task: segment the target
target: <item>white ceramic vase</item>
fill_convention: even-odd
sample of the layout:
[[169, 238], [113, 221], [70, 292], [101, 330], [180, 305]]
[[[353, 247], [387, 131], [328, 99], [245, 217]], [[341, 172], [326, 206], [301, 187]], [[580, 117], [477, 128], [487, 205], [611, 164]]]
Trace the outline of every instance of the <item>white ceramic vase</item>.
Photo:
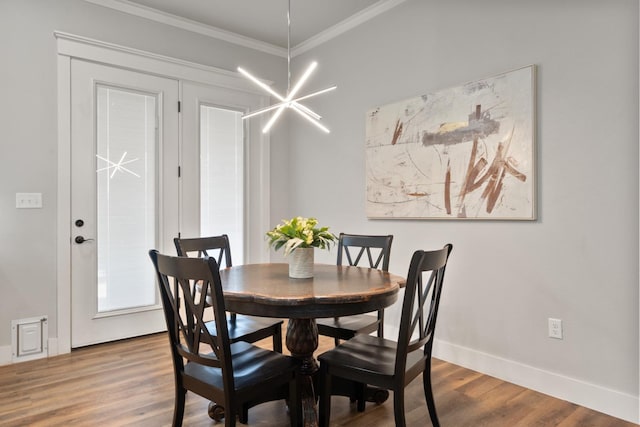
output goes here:
[[314, 248], [302, 248], [298, 247], [288, 254], [289, 268], [289, 277], [294, 278], [300, 278], [300, 279], [313, 277], [314, 252]]

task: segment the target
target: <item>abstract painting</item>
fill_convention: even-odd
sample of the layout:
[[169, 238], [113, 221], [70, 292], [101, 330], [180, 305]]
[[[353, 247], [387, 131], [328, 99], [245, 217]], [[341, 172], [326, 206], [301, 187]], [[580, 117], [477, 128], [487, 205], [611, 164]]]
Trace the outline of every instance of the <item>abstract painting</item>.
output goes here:
[[366, 213], [368, 218], [477, 219], [497, 219], [532, 220], [536, 218], [535, 206], [534, 163], [535, 115], [534, 94], [535, 66], [526, 67], [452, 88], [375, 108], [367, 112], [365, 133], [366, 165]]

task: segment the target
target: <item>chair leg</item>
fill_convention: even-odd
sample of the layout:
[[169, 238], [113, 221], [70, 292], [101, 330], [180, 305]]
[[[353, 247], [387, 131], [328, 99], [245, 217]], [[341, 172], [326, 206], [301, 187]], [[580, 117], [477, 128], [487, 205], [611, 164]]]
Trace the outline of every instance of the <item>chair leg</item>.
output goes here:
[[378, 325], [377, 336], [381, 338], [384, 338], [384, 310], [380, 310], [378, 313]]
[[279, 325], [276, 331], [276, 332], [273, 336], [273, 348], [275, 352], [281, 353], [283, 352], [282, 345], [282, 329]]
[[356, 392], [357, 408], [358, 412], [364, 412], [366, 408], [366, 398], [365, 394], [367, 385], [363, 383], [358, 383], [356, 386]]
[[330, 422], [331, 402], [331, 378], [327, 370], [326, 366], [321, 363], [319, 375], [321, 383], [319, 405], [319, 427], [328, 427]]
[[177, 386], [175, 392], [174, 412], [173, 419], [173, 424], [172, 422], [173, 427], [180, 427], [182, 426], [185, 407], [186, 394], [186, 390], [181, 388]]
[[249, 407], [248, 403], [243, 403], [240, 409], [239, 419], [240, 423], [244, 424], [248, 424], [248, 417]]
[[401, 385], [393, 391], [394, 397], [394, 411], [395, 427], [406, 427], [405, 414], [404, 409], [404, 387]]
[[[236, 425], [237, 419], [236, 421], [237, 415], [238, 415], [236, 410], [229, 410], [229, 408], [225, 408], [225, 418], [224, 416], [225, 423], [225, 427], [236, 427]], [[232, 406], [230, 404], [226, 406]]]
[[340, 339], [336, 337], [334, 339], [334, 345], [337, 347], [340, 343]]
[[439, 421], [437, 415], [433, 394], [432, 390], [431, 379], [431, 362], [429, 358], [426, 362], [426, 366], [423, 372], [423, 386], [428, 410], [433, 427], [439, 427]]

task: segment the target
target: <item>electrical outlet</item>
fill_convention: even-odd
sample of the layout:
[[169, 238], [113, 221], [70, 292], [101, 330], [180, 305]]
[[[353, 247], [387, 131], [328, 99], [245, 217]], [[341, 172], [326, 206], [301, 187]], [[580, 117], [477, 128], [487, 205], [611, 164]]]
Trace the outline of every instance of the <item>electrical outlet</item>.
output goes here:
[[561, 319], [549, 318], [548, 321], [548, 335], [550, 338], [563, 339], [562, 321]]

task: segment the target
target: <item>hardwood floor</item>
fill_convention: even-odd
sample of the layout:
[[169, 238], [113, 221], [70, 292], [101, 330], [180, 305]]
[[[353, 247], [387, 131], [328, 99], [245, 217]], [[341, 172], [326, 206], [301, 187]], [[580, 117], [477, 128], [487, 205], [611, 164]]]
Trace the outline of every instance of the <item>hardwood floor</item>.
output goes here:
[[[170, 425], [173, 411], [173, 377], [167, 338], [163, 333], [149, 336], [75, 350], [71, 354], [0, 367], [0, 426], [132, 426], [153, 427]], [[434, 360], [432, 374], [436, 404], [442, 427], [471, 427], [490, 426], [629, 427], [636, 425], [563, 401], [442, 361]], [[365, 413], [359, 413], [346, 397], [334, 397], [332, 401], [332, 426], [368, 427], [394, 426], [392, 398], [380, 406], [368, 402]], [[421, 381], [418, 377], [406, 390], [406, 413], [409, 426], [430, 426]], [[249, 426], [284, 427], [288, 425], [284, 402], [272, 402], [253, 408], [249, 413]], [[207, 401], [188, 392], [184, 426], [223, 426], [207, 417]], [[319, 353], [332, 347], [333, 341], [321, 337]], [[271, 348], [267, 339], [262, 345]]]

